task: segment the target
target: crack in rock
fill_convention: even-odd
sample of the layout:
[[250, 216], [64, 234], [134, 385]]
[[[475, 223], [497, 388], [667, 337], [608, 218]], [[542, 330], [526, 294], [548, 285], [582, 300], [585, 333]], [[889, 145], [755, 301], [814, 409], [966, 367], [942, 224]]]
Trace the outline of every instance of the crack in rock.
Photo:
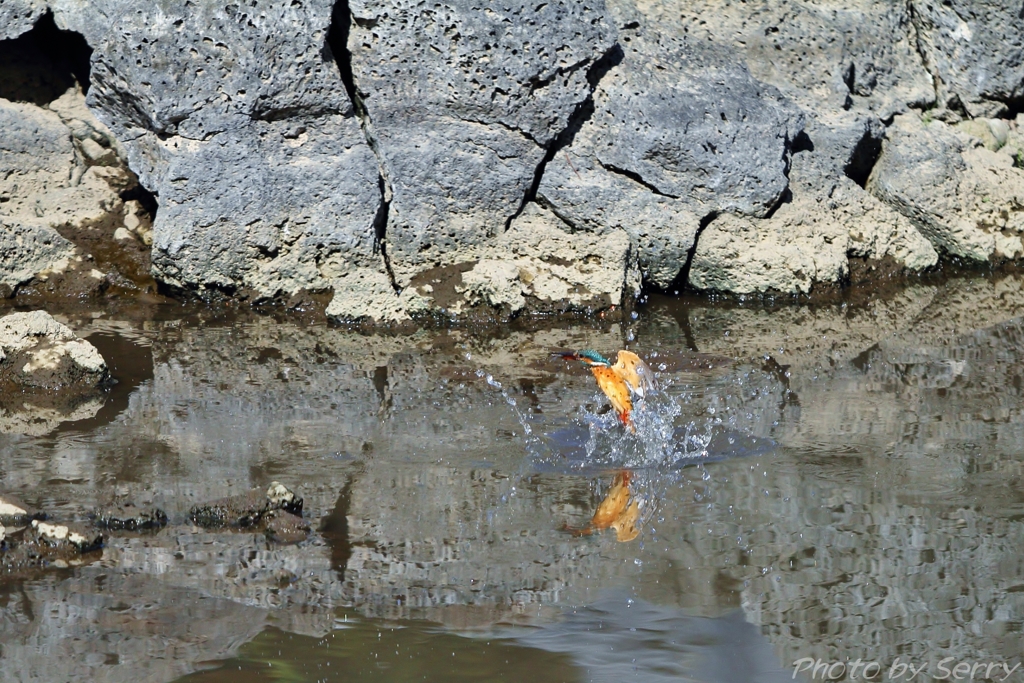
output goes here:
[[392, 287], [397, 295], [401, 293], [388, 253], [387, 244], [387, 232], [390, 208], [393, 192], [389, 172], [362, 94], [355, 85], [352, 64], [352, 56], [347, 44], [353, 20], [348, 0], [338, 0], [333, 8], [331, 25], [327, 37], [328, 46], [338, 66], [342, 81], [351, 101], [355, 114], [358, 119], [366, 141], [378, 163], [378, 183], [380, 190], [380, 204], [373, 223], [375, 238], [374, 246], [379, 252]]
[[[568, 119], [564, 128], [548, 144], [544, 155], [535, 169], [533, 181], [525, 194], [522, 202], [514, 214], [508, 217], [505, 223], [505, 233], [509, 230], [512, 224], [523, 212], [529, 203], [537, 201], [538, 192], [547, 165], [557, 153], [570, 146], [576, 134], [590, 118], [594, 111], [593, 96], [600, 82], [608, 72], [622, 61], [624, 53], [620, 45], [616, 42], [598, 59], [592, 63], [587, 73], [587, 81], [590, 87], [587, 97], [579, 103]], [[574, 65], [563, 71], [567, 72], [577, 70], [581, 65]]]
[[598, 163], [607, 171], [623, 176], [644, 187], [656, 195], [674, 199], [681, 199], [680, 196], [661, 191], [657, 186], [643, 179], [640, 174], [630, 170], [618, 167], [612, 164], [608, 164], [598, 159]]

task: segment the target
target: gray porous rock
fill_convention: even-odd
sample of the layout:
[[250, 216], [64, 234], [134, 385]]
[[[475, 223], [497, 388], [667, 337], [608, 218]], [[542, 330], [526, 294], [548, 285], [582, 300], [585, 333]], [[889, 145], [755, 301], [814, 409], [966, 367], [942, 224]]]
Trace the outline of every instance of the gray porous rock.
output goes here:
[[724, 211], [747, 215], [766, 215], [780, 200], [788, 185], [787, 171], [793, 142], [803, 127], [803, 115], [774, 88], [753, 80], [745, 66], [722, 48], [681, 35], [660, 34], [657, 26], [631, 23], [621, 30], [622, 49], [607, 66], [593, 96], [592, 111], [562, 154], [556, 154], [547, 165], [538, 190], [538, 199], [578, 231], [604, 232], [623, 229], [637, 246], [640, 266], [649, 282], [666, 289], [682, 270], [697, 233], [701, 217]]
[[566, 127], [576, 107], [586, 100], [592, 89], [587, 77], [593, 67], [615, 44], [616, 32], [606, 19], [603, 2], [517, 2], [481, 5], [461, 0], [428, 6], [406, 0], [357, 0], [351, 3], [352, 23], [349, 39], [355, 88], [362, 99], [390, 200], [387, 225], [387, 250], [397, 286], [404, 287], [421, 271], [469, 260], [467, 251], [480, 247], [504, 231], [521, 206], [549, 143]]
[[769, 292], [809, 293], [817, 283], [843, 283], [849, 273], [848, 257], [879, 259], [888, 257], [907, 270], [921, 270], [937, 263], [936, 251], [908, 220], [862, 190], [886, 136], [883, 120], [912, 106], [924, 106], [934, 101], [934, 88], [916, 53], [909, 8], [899, 3], [826, 3], [788, 2], [719, 3], [697, 2], [678, 11], [661, 2], [622, 2], [622, 20], [658, 25], [662, 31], [728, 47], [758, 81], [772, 85], [806, 113], [806, 125], [792, 147], [792, 164], [788, 167], [786, 192], [769, 215], [736, 216], [735, 211], [712, 220], [698, 237], [686, 283], [694, 288], [741, 293]]
[[865, 183], [885, 133], [880, 120], [870, 116], [842, 114], [825, 118], [821, 115], [809, 117], [807, 131], [814, 149], [802, 148], [793, 155], [789, 178], [791, 195], [769, 217], [759, 218], [723, 214], [708, 224], [701, 234], [689, 270], [687, 284], [696, 289], [744, 294], [763, 293], [810, 294], [816, 285], [836, 285], [846, 281], [850, 273], [849, 257], [880, 261], [884, 259], [907, 271], [920, 271], [936, 265], [939, 256], [930, 242], [918, 231], [911, 220], [866, 191], [853, 178]]
[[38, 19], [46, 12], [48, 3], [43, 0], [4, 0], [0, 5], [0, 40], [13, 39], [31, 29]]
[[[208, 2], [156, 7], [128, 0], [4, 0], [0, 8], [0, 40], [17, 39], [35, 26], [79, 33], [92, 49], [89, 83], [44, 99], [0, 100], [0, 296], [75, 277], [77, 290], [99, 292], [115, 282], [72, 231], [106, 226], [106, 247], [152, 252], [153, 275], [173, 289], [240, 294], [258, 300], [333, 289], [329, 318], [394, 322], [432, 313], [463, 314], [478, 306], [505, 315], [610, 306], [633, 295], [638, 277], [655, 288], [693, 287], [734, 292], [812, 292], [815, 284], [847, 282], [850, 259], [889, 260], [907, 272], [930, 268], [942, 254], [997, 261], [1024, 255], [1016, 220], [1024, 140], [1007, 116], [1024, 101], [1024, 43], [1020, 8], [998, 1], [699, 0], [681, 5], [660, 0], [477, 4], [460, 0], [424, 5], [404, 0]], [[159, 205], [152, 228], [138, 200], [121, 196], [131, 167]], [[957, 131], [926, 126], [928, 141], [906, 132], [915, 108], [961, 126]], [[564, 264], [566, 244], [576, 242], [573, 258], [601, 257], [601, 263]], [[914, 188], [913, 164], [921, 166], [933, 188]], [[549, 275], [563, 284], [553, 289], [537, 288]]]
[[1018, 106], [1024, 94], [1024, 17], [1020, 3], [1003, 0], [949, 0], [942, 2], [915, 0], [912, 4], [919, 46], [925, 62], [934, 76], [941, 106], [975, 118], [1006, 114], [1010, 106]]
[[624, 55], [618, 67], [608, 72], [594, 95], [594, 112], [588, 124], [592, 149], [598, 164], [607, 171], [627, 176], [653, 193], [683, 199], [704, 213], [725, 211], [762, 217], [777, 204], [788, 184], [787, 172], [792, 143], [803, 128], [803, 114], [774, 88], [752, 79], [746, 67], [724, 48], [682, 36], [658, 34], [651, 28], [647, 31], [638, 28], [630, 35], [623, 32]]
[[233, 4], [205, 2], [165, 8], [113, 0], [92, 7], [57, 4], [56, 21], [82, 33], [94, 50], [88, 104], [122, 142], [143, 185], [158, 195], [159, 207], [152, 234], [154, 274], [167, 284], [184, 289], [252, 292], [258, 298], [332, 287], [319, 266], [332, 258], [349, 269], [362, 268], [383, 272], [383, 262], [376, 247], [375, 220], [380, 209], [377, 162], [364, 139], [328, 41], [333, 2]]
[[699, 0], [680, 7], [656, 0], [635, 0], [637, 6], [648, 19], [674, 31], [729, 47], [742, 56], [756, 79], [774, 85], [805, 109], [812, 112], [845, 110], [871, 112], [884, 119], [911, 106], [927, 106], [936, 99], [930, 74], [921, 62], [912, 20], [916, 4], [889, 0], [818, 1], [754, 0], [750, 2]]
[[1008, 155], [986, 149], [977, 138], [971, 137], [940, 121], [926, 122], [915, 114], [897, 117], [888, 130], [882, 153], [868, 182], [868, 188], [875, 196], [889, 204], [908, 217], [936, 248], [945, 253], [977, 261], [999, 260], [1020, 257], [1024, 252], [1021, 236], [1024, 229], [1024, 173], [1014, 167], [1014, 160]]
[[[763, 0], [748, 2], [700, 0], [680, 8], [653, 0], [634, 0], [632, 15], [670, 32], [727, 47], [738, 60], [745, 63], [754, 79], [774, 86], [808, 115], [807, 137], [800, 146], [839, 157], [851, 157], [862, 140], [856, 130], [869, 121], [871, 136], [880, 141], [884, 121], [913, 107], [929, 107], [936, 101], [933, 80], [918, 54], [912, 7], [905, 2], [858, 0], [851, 2], [822, 2]], [[827, 184], [833, 176], [823, 173], [822, 184]]]

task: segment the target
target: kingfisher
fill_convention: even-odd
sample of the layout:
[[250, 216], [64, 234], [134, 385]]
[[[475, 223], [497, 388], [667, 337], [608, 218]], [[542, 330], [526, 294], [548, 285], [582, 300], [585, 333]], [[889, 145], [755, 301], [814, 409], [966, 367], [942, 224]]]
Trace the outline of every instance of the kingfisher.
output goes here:
[[654, 374], [650, 367], [634, 353], [626, 350], [619, 350], [615, 364], [593, 350], [588, 349], [572, 352], [561, 352], [552, 355], [569, 360], [577, 360], [589, 366], [597, 381], [599, 387], [608, 398], [620, 421], [632, 432], [636, 431], [631, 418], [632, 406], [631, 394], [644, 399], [647, 392], [653, 391], [657, 388]]

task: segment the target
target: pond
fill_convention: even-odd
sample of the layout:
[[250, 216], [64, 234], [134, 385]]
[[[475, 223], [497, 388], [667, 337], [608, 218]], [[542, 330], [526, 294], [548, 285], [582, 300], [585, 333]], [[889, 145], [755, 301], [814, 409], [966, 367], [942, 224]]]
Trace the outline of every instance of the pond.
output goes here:
[[[0, 681], [480, 681], [656, 681], [911, 680], [927, 679], [1023, 680], [1024, 548], [1024, 277], [1006, 274], [910, 284], [877, 301], [775, 306], [654, 297], [623, 321], [524, 322], [483, 331], [451, 328], [400, 335], [371, 334], [278, 315], [230, 314], [180, 305], [51, 311], [100, 348], [118, 381], [103, 402], [67, 421], [41, 411], [6, 409], [0, 416], [0, 490], [63, 520], [89, 525], [93, 512], [115, 500], [162, 508], [170, 522], [155, 532], [112, 531], [82, 565], [0, 577]], [[298, 543], [281, 543], [253, 530], [200, 529], [188, 518], [191, 506], [267, 486], [275, 480], [301, 496], [312, 531]], [[659, 391], [638, 402], [635, 434], [620, 425], [587, 369], [551, 356], [558, 351], [592, 348], [608, 356], [625, 347], [642, 356], [657, 374]]]

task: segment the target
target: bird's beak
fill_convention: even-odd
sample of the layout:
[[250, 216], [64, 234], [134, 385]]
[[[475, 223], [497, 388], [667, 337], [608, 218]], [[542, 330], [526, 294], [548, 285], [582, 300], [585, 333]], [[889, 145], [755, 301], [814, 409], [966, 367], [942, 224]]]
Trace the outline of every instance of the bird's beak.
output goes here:
[[552, 358], [558, 358], [568, 360], [577, 360], [580, 358], [576, 352], [557, 352], [552, 354]]

